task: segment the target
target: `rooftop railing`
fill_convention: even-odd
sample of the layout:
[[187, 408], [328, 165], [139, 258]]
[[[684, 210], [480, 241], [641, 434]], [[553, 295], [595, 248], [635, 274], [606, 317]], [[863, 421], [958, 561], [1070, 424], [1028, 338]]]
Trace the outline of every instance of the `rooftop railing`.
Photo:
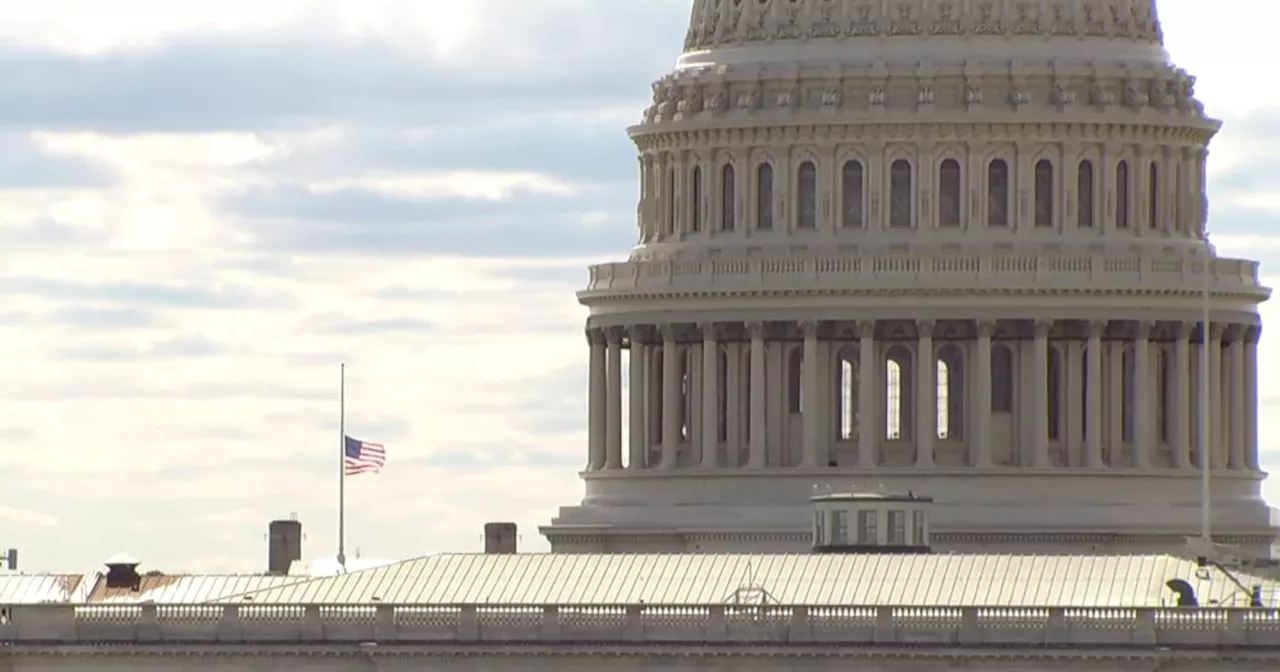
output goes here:
[[1274, 610], [1215, 608], [1082, 608], [842, 606], [646, 605], [416, 605], [256, 604], [238, 603], [211, 605], [14, 605], [0, 608], [0, 639], [10, 645], [116, 644], [123, 645], [266, 643], [494, 643], [533, 642], [545, 644], [695, 644], [789, 646], [825, 645], [1031, 647], [1058, 646], [1205, 648], [1256, 648], [1280, 651], [1280, 615]]
[[[647, 291], [789, 289], [846, 287], [867, 289], [930, 288], [961, 289], [1000, 286], [1063, 290], [1105, 288], [1109, 290], [1160, 289], [1200, 291], [1203, 284], [1203, 261], [1177, 258], [1064, 255], [1057, 256], [971, 255], [918, 256], [886, 254], [872, 257], [834, 257], [634, 261], [591, 266], [588, 291]], [[1213, 260], [1211, 271], [1214, 291], [1262, 293], [1256, 261], [1222, 258]]]

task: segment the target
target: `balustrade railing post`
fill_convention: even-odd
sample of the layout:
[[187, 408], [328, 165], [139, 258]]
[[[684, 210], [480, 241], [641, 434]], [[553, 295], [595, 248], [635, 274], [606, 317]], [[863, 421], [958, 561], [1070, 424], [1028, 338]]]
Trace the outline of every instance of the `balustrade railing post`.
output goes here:
[[895, 642], [897, 638], [894, 609], [893, 607], [885, 606], [880, 606], [876, 608], [876, 617], [873, 638], [873, 643], [880, 644], [886, 644]]
[[1067, 630], [1067, 622], [1064, 608], [1056, 607], [1049, 609], [1045, 631], [1045, 639], [1047, 643], [1054, 644], [1066, 643], [1070, 641], [1070, 634]]
[[217, 642], [240, 642], [244, 640], [244, 635], [239, 610], [239, 605], [233, 604], [223, 605], [217, 628]]
[[1155, 609], [1151, 608], [1138, 608], [1136, 612], [1133, 635], [1133, 643], [1148, 645], [1155, 645], [1157, 641]]
[[626, 614], [623, 635], [624, 640], [629, 641], [639, 640], [643, 638], [644, 632], [643, 618], [645, 609], [644, 605], [628, 605], [625, 612]]
[[479, 640], [481, 635], [478, 614], [478, 610], [476, 605], [461, 605], [459, 611], [457, 636], [459, 641], [470, 642], [474, 642]]
[[316, 604], [308, 604], [303, 607], [302, 637], [304, 641], [314, 642], [323, 640], [325, 633], [320, 606]]
[[790, 620], [788, 632], [788, 640], [793, 643], [812, 642], [812, 629], [811, 627], [808, 607], [798, 605], [790, 607]]
[[158, 618], [158, 609], [156, 603], [143, 603], [140, 608], [140, 615], [137, 633], [140, 641], [157, 641], [161, 639]]
[[726, 611], [724, 605], [712, 605], [707, 610], [706, 626], [704, 627], [706, 641], [713, 643], [722, 642], [728, 640], [728, 627], [726, 617]]
[[559, 605], [548, 605], [543, 608], [539, 631], [541, 640], [551, 642], [560, 640], [561, 636], [561, 622]]
[[1225, 629], [1220, 630], [1223, 640], [1223, 644], [1234, 646], [1249, 644], [1249, 634], [1246, 628], [1245, 618], [1246, 610], [1237, 608], [1232, 608], [1227, 613], [1225, 625]]
[[980, 644], [983, 640], [983, 633], [979, 618], [979, 609], [976, 607], [961, 607], [961, 623], [959, 635], [961, 644]]
[[375, 607], [374, 632], [374, 641], [385, 642], [397, 640], [396, 613], [396, 608], [392, 605], [384, 604], [380, 604]]

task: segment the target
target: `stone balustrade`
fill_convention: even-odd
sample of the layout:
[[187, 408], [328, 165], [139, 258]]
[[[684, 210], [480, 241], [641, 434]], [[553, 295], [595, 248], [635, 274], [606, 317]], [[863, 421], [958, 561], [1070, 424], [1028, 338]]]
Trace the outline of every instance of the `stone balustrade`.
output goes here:
[[[997, 286], [1008, 289], [1027, 288], [1058, 291], [1107, 289], [1111, 291], [1198, 291], [1202, 284], [1203, 262], [1182, 258], [1090, 256], [982, 255], [925, 256], [882, 254], [874, 256], [844, 256], [780, 259], [642, 260], [591, 266], [588, 291], [730, 291], [813, 287], [827, 290], [844, 287], [868, 290], [929, 289], [961, 290]], [[1219, 293], [1241, 292], [1265, 297], [1267, 290], [1259, 284], [1257, 262], [1222, 258], [1212, 262], [1212, 287]]]
[[1273, 610], [1222, 608], [945, 607], [776, 605], [408, 605], [262, 604], [174, 605], [81, 605], [49, 604], [0, 606], [0, 638], [11, 646], [206, 644], [410, 643], [701, 644], [788, 646], [843, 645], [907, 646], [924, 644], [999, 647], [1034, 647], [1053, 646], [1280, 649], [1280, 614]]

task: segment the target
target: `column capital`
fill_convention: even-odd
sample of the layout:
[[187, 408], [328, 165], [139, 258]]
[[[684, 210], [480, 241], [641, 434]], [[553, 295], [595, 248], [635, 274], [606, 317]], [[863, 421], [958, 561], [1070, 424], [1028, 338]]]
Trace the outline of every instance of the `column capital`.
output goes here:
[[613, 347], [620, 345], [622, 338], [624, 329], [620, 327], [610, 327], [602, 330], [604, 333], [604, 340], [608, 346]]
[[1139, 340], [1148, 340], [1155, 326], [1155, 322], [1151, 320], [1135, 320], [1135, 338]]
[[764, 321], [749, 321], [744, 325], [750, 338], [754, 340], [764, 338], [766, 329]]
[[1105, 335], [1109, 322], [1104, 320], [1094, 320], [1088, 322], [1087, 327], [1088, 335], [1090, 339], [1100, 339]]
[[876, 331], [877, 321], [873, 319], [863, 319], [857, 321], [856, 324], [857, 331], [860, 339], [868, 337], [874, 338]]
[[1222, 323], [1211, 323], [1209, 331], [1208, 338], [1211, 341], [1220, 341], [1224, 338], [1225, 327]]
[[918, 338], [932, 338], [934, 334], [934, 330], [936, 326], [936, 320], [928, 319], [918, 319], [915, 323]]
[[677, 331], [675, 325], [671, 324], [663, 324], [658, 327], [658, 330], [661, 335], [663, 342], [667, 342], [674, 343], [676, 340], [676, 335]]
[[717, 332], [717, 323], [713, 322], [702, 322], [697, 325], [704, 341], [712, 341], [716, 340]]
[[1177, 340], [1187, 340], [1189, 341], [1199, 326], [1199, 322], [1185, 321], [1176, 322], [1174, 331]]
[[815, 319], [808, 319], [806, 320], [802, 320], [798, 323], [802, 333], [807, 338], [817, 338], [820, 322]]
[[975, 322], [977, 335], [980, 338], [990, 339], [995, 333], [997, 329], [997, 320], [978, 320]]
[[584, 334], [588, 343], [593, 346], [606, 344], [605, 328], [588, 327], [584, 330]]
[[1055, 320], [1041, 319], [1033, 320], [1032, 329], [1034, 338], [1039, 339], [1047, 339], [1055, 323]]
[[1226, 326], [1226, 339], [1232, 343], [1236, 343], [1245, 340], [1247, 337], [1250, 325], [1234, 323]]

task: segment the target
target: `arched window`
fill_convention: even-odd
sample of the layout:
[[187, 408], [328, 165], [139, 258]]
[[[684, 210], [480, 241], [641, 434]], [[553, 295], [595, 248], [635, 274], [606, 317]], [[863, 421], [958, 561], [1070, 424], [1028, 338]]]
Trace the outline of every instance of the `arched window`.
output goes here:
[[1127, 349], [1122, 353], [1122, 440], [1131, 441], [1134, 437], [1134, 426], [1136, 417], [1135, 400], [1135, 358], [1132, 350]]
[[864, 171], [863, 164], [857, 160], [848, 160], [843, 164], [841, 179], [842, 209], [842, 226], [846, 228], [859, 228], [863, 226], [864, 218]]
[[1169, 444], [1172, 434], [1171, 393], [1171, 370], [1170, 353], [1164, 347], [1160, 347], [1157, 352], [1157, 375], [1158, 379], [1156, 393], [1157, 424], [1160, 442]]
[[700, 166], [694, 166], [691, 173], [690, 179], [691, 195], [690, 199], [691, 217], [691, 232], [696, 233], [700, 231], [702, 226], [702, 171]]
[[733, 231], [735, 227], [736, 193], [736, 184], [734, 165], [725, 163], [722, 170], [721, 189], [722, 200], [721, 225], [722, 231]]
[[757, 225], [758, 230], [772, 230], [773, 224], [774, 191], [773, 182], [773, 166], [768, 163], [761, 163], [757, 170], [757, 201], [756, 205]]
[[717, 348], [717, 379], [716, 383], [717, 389], [717, 411], [718, 423], [717, 435], [719, 441], [728, 441], [728, 420], [729, 416], [728, 391], [728, 375], [730, 363], [726, 350]]
[[674, 168], [669, 168], [667, 172], [667, 184], [666, 195], [667, 215], [664, 227], [664, 231], [667, 236], [673, 235], [676, 228], [677, 209], [676, 194], [676, 172]]
[[1130, 179], [1128, 162], [1122, 160], [1117, 164], [1115, 181], [1116, 201], [1116, 209], [1115, 216], [1117, 228], [1126, 229], [1130, 224]]
[[1148, 194], [1148, 224], [1150, 229], [1154, 230], [1159, 228], [1160, 193], [1159, 186], [1159, 171], [1156, 163], [1152, 162], [1149, 167]]
[[962, 206], [961, 168], [959, 162], [954, 159], [948, 159], [943, 161], [939, 167], [938, 180], [939, 187], [938, 206], [938, 217], [939, 225], [945, 227], [960, 227]]
[[857, 437], [858, 428], [858, 383], [859, 369], [856, 350], [846, 346], [838, 351], [837, 355], [838, 369], [836, 373], [838, 382], [838, 394], [839, 412], [837, 420], [837, 436], [842, 440], [851, 440]]
[[890, 173], [890, 227], [897, 228], [911, 228], [913, 224], [914, 198], [913, 177], [911, 164], [906, 159], [898, 159], [891, 164]]
[[953, 345], [947, 345], [939, 350], [936, 363], [937, 401], [937, 438], [945, 440], [959, 440], [963, 438], [964, 403], [965, 391], [963, 356], [961, 350]]
[[1063, 381], [1062, 372], [1062, 355], [1058, 348], [1050, 347], [1046, 374], [1047, 398], [1048, 439], [1056, 441], [1062, 439], [1061, 414], [1061, 394]]
[[679, 405], [680, 411], [680, 439], [686, 441], [691, 437], [691, 429], [690, 422], [692, 414], [691, 406], [693, 402], [690, 359], [692, 353], [687, 347], [679, 351], [680, 401]]
[[1055, 198], [1054, 177], [1054, 169], [1052, 163], [1046, 159], [1041, 159], [1035, 166], [1034, 184], [1035, 196], [1035, 227], [1054, 227], [1054, 204]]
[[1014, 388], [1013, 365], [1012, 353], [1007, 346], [997, 345], [992, 347], [991, 356], [991, 374], [992, 388], [991, 409], [993, 413], [1009, 413], [1013, 411]]
[[800, 164], [797, 174], [797, 227], [808, 229], [816, 228], [817, 218], [817, 172], [816, 165], [811, 161], [805, 161]]
[[996, 158], [988, 164], [987, 175], [988, 226], [995, 227], [1009, 227], [1010, 197], [1009, 170], [1007, 162], [1003, 159]]
[[803, 374], [803, 351], [799, 346], [790, 351], [787, 361], [787, 394], [788, 412], [794, 414], [802, 413], [804, 405], [802, 380]]
[[904, 364], [897, 358], [890, 356], [886, 362], [886, 431], [885, 438], [889, 440], [899, 440], [904, 438], [905, 389]]
[[1090, 228], [1094, 227], [1095, 207], [1095, 185], [1094, 170], [1092, 162], [1088, 160], [1082, 160], [1078, 166], [1077, 187], [1077, 226], [1081, 228]]

